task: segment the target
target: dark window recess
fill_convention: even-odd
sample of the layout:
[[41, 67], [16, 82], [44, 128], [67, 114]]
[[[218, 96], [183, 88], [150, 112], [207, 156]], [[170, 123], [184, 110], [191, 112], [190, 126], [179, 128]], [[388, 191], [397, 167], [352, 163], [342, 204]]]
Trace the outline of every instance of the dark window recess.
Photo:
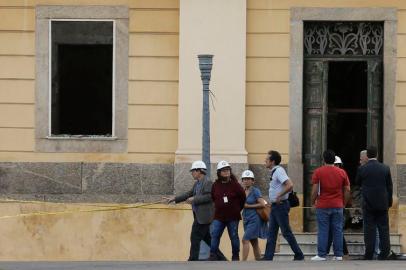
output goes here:
[[76, 135], [93, 136], [112, 136], [112, 120], [113, 116], [112, 99], [113, 54], [112, 35], [112, 22], [77, 22], [57, 21], [52, 23], [52, 106], [51, 113], [52, 117], [51, 132], [53, 136], [72, 136]]

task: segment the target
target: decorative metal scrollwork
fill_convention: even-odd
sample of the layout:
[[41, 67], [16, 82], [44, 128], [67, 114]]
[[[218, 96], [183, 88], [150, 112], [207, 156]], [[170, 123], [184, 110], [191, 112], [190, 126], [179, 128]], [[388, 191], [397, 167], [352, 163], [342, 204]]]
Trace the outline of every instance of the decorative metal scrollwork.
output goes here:
[[373, 56], [382, 55], [384, 35], [383, 24], [379, 22], [305, 22], [304, 27], [304, 49], [305, 56], [318, 56], [357, 55], [364, 56], [371, 55]]

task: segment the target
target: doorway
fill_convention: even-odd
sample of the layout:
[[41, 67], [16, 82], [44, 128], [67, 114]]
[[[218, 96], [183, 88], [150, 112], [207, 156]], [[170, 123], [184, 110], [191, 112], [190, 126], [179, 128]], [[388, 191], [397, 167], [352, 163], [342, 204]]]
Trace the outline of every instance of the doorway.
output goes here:
[[354, 180], [359, 163], [359, 151], [366, 148], [367, 136], [367, 61], [329, 61], [328, 78], [328, 86], [327, 101], [328, 105], [327, 122], [327, 149], [331, 149], [342, 159], [344, 168], [350, 178], [351, 186], [355, 184]]
[[303, 177], [304, 197], [304, 231], [316, 231], [316, 223], [315, 212], [312, 208], [311, 197], [311, 178], [314, 171], [323, 164], [322, 157], [323, 150], [332, 149], [343, 159], [344, 168], [347, 172], [352, 183], [353, 190], [357, 190], [354, 182], [359, 160], [359, 152], [369, 145], [376, 145], [380, 153], [382, 149], [382, 60], [378, 58], [358, 58], [343, 57], [339, 58], [307, 58], [304, 62], [303, 117], [303, 155], [304, 173]]

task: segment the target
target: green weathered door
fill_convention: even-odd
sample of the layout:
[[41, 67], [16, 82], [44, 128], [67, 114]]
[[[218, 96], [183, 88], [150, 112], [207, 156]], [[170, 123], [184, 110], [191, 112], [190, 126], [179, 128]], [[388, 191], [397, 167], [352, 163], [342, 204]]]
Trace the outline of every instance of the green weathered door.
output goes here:
[[[303, 151], [304, 173], [304, 181], [303, 186], [305, 207], [311, 207], [311, 177], [314, 170], [322, 164], [321, 152], [326, 148], [326, 122], [327, 98], [328, 61], [306, 60], [304, 63], [304, 86], [303, 117], [303, 122], [304, 126], [303, 131]], [[305, 231], [316, 231], [315, 213], [310, 209], [305, 209], [304, 214], [304, 219]]]
[[[305, 207], [311, 207], [311, 177], [315, 169], [322, 165], [322, 153], [327, 147], [327, 121], [328, 103], [327, 99], [328, 95], [328, 60], [312, 60], [308, 59], [304, 61], [304, 79], [303, 83], [304, 87], [303, 100], [303, 154], [304, 176], [303, 182]], [[379, 59], [367, 59], [368, 67], [367, 98], [367, 123], [362, 128], [366, 128], [367, 132], [367, 140], [364, 145], [374, 145], [378, 147], [379, 153], [382, 153], [382, 136], [383, 124], [382, 119], [383, 97], [383, 84], [382, 61]], [[304, 231], [316, 231], [316, 219], [314, 211], [310, 209], [304, 209]], [[354, 151], [359, 151], [362, 149], [354, 149]], [[358, 132], [356, 130], [351, 132]]]
[[383, 91], [382, 92], [383, 87], [382, 80], [383, 76], [382, 71], [382, 61], [378, 60], [368, 60], [368, 90], [367, 113], [367, 145], [374, 145], [378, 148], [379, 158], [381, 161], [383, 156], [382, 147], [382, 135], [383, 131], [382, 127], [383, 125], [382, 121]]

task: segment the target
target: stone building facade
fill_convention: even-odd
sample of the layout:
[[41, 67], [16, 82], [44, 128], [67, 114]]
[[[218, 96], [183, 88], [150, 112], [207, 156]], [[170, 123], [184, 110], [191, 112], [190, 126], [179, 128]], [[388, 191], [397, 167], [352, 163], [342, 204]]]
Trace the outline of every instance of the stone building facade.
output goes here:
[[[393, 233], [406, 234], [406, 118], [406, 2], [401, 0], [342, 1], [310, 0], [77, 0], [0, 0], [0, 145], [0, 193], [3, 200], [0, 206], [4, 215], [17, 216], [2, 221], [1, 259], [47, 259], [99, 260], [104, 259], [183, 260], [188, 249], [188, 232], [191, 219], [189, 211], [144, 210], [136, 209], [117, 212], [21, 218], [17, 215], [39, 211], [66, 211], [124, 203], [157, 202], [162, 196], [182, 192], [193, 185], [188, 172], [191, 162], [201, 157], [201, 118], [202, 90], [197, 58], [197, 54], [214, 54], [210, 88], [214, 95], [211, 110], [211, 157], [213, 164], [223, 159], [230, 161], [237, 175], [247, 167], [253, 170], [263, 191], [267, 189], [267, 172], [263, 165], [266, 152], [271, 149], [279, 150], [304, 206], [306, 199], [307, 178], [313, 167], [320, 163], [320, 151], [332, 145], [340, 145], [336, 151], [351, 161], [370, 141], [379, 143], [382, 161], [390, 166], [394, 183], [395, 204], [391, 211], [391, 229]], [[377, 93], [377, 107], [369, 103], [367, 94], [354, 108], [340, 107], [328, 103], [327, 89], [335, 88], [332, 77], [347, 71], [354, 67], [356, 85], [366, 93]], [[68, 77], [101, 66], [111, 69], [106, 107], [99, 109], [100, 101], [83, 103], [90, 98], [82, 90], [72, 93], [63, 89], [77, 89]], [[338, 140], [329, 141], [328, 124], [336, 118], [329, 118], [334, 108], [337, 115], [359, 113], [367, 129], [348, 129], [364, 136], [355, 143], [350, 157]], [[340, 51], [329, 54], [307, 53], [306, 41], [322, 47], [320, 40], [328, 34], [310, 35], [304, 31], [309, 23], [318, 25], [322, 22], [331, 22], [341, 36]], [[96, 64], [76, 74], [77, 68], [63, 69], [73, 56], [78, 45], [82, 49], [97, 48]], [[294, 209], [291, 220], [296, 231], [308, 230], [305, 225], [307, 217], [303, 209]], [[380, 24], [383, 32], [367, 30], [367, 34], [347, 29], [360, 22]], [[97, 121], [89, 116], [98, 109], [109, 113], [97, 131], [86, 129]], [[90, 132], [81, 133], [73, 130], [64, 110], [76, 116], [81, 128]], [[307, 104], [306, 92], [321, 93], [321, 103]], [[180, 241], [182, 245], [179, 249], [161, 248], [164, 242]], [[358, 55], [349, 49], [361, 48], [365, 43], [365, 54]], [[27, 249], [18, 249], [12, 242], [29, 243]], [[308, 66], [316, 61], [320, 71], [312, 71]], [[350, 37], [357, 35], [357, 45], [351, 45]], [[84, 66], [91, 59], [80, 56]], [[375, 56], [366, 51], [379, 48]], [[159, 258], [154, 251], [159, 248], [163, 250]], [[368, 114], [370, 108], [376, 109], [376, 115]], [[163, 219], [169, 222], [163, 227], [159, 226]], [[85, 108], [82, 116], [77, 114], [80, 108]], [[344, 137], [348, 133], [334, 133]], [[403, 248], [406, 241], [402, 236]]]

